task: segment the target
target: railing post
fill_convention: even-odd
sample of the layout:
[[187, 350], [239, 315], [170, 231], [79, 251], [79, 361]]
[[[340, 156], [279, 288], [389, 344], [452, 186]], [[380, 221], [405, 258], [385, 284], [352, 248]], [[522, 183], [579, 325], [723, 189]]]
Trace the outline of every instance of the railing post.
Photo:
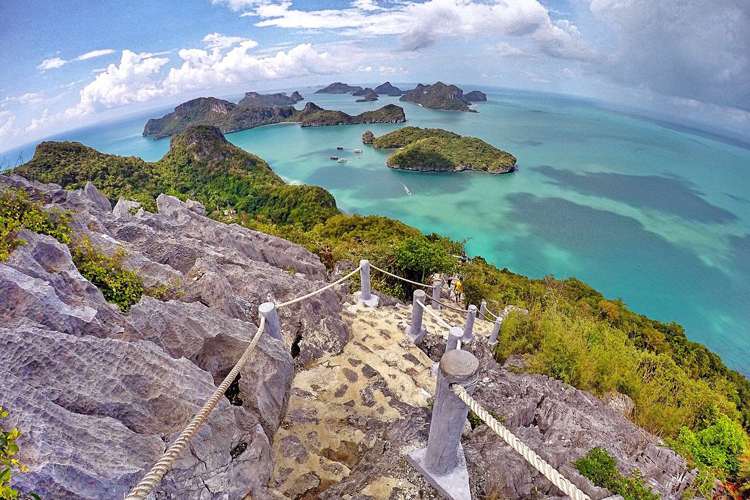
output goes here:
[[443, 280], [437, 279], [433, 281], [432, 297], [431, 306], [433, 310], [440, 311], [441, 307], [438, 302], [441, 299], [442, 281]]
[[360, 265], [361, 291], [357, 293], [358, 301], [367, 306], [373, 307], [377, 307], [379, 300], [379, 298], [371, 293], [370, 272], [370, 264], [368, 260], [364, 259], [360, 261]]
[[482, 300], [480, 305], [479, 314], [480, 317], [485, 318], [486, 313], [487, 309], [487, 302], [484, 300]]
[[427, 447], [408, 453], [408, 461], [446, 498], [453, 500], [471, 500], [465, 457], [460, 440], [469, 409], [450, 389], [451, 384], [460, 384], [472, 395], [478, 377], [479, 363], [474, 355], [466, 351], [453, 350], [445, 353], [441, 358], [438, 371], [436, 389]]
[[424, 336], [426, 332], [426, 327], [422, 324], [423, 316], [423, 308], [420, 304], [424, 304], [426, 301], [426, 294], [424, 290], [418, 289], [413, 292], [411, 324], [408, 330], [408, 334], [415, 344], [418, 344]]
[[473, 327], [476, 315], [477, 315], [477, 307], [474, 305], [469, 305], [466, 317], [466, 321], [465, 326], [463, 332], [463, 336], [462, 340], [465, 342], [470, 342], [473, 338]]
[[283, 340], [279, 319], [275, 304], [272, 302], [265, 302], [260, 305], [258, 310], [260, 315], [265, 318], [265, 327], [264, 329], [265, 333], [279, 340]]
[[499, 333], [503, 320], [503, 316], [498, 316], [493, 326], [493, 329], [490, 336], [489, 341], [488, 341], [490, 345], [496, 345]]
[[449, 331], [448, 338], [446, 342], [446, 352], [450, 350], [456, 350], [458, 347], [458, 342], [463, 338], [463, 332], [460, 327], [451, 327]]

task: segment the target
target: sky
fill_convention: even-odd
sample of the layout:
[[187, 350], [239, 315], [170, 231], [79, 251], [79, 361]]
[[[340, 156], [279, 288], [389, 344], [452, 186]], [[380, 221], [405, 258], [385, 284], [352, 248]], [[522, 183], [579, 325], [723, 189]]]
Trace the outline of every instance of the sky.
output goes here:
[[174, 105], [193, 97], [236, 95], [242, 92], [327, 84], [338, 80], [353, 84], [436, 82], [482, 85], [569, 94], [603, 101], [682, 124], [701, 125], [750, 139], [750, 0], [142, 0], [116, 1], [110, 0], [1, 0], [0, 68], [0, 152], [67, 130], [142, 111]]

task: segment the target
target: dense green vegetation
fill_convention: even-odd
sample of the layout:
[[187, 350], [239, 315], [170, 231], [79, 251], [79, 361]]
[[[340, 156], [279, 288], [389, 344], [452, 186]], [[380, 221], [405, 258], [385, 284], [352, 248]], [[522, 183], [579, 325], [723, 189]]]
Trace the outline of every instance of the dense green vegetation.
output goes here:
[[[263, 161], [224, 142], [219, 134], [203, 128], [174, 138], [172, 150], [159, 162], [147, 163], [137, 159], [103, 155], [79, 144], [41, 144], [33, 160], [15, 171], [22, 175], [76, 189], [91, 179], [112, 201], [121, 195], [152, 201], [161, 191], [202, 201], [216, 218], [286, 238], [311, 250], [329, 267], [345, 258], [355, 262], [364, 257], [379, 267], [417, 281], [426, 281], [432, 272], [459, 272], [463, 283], [466, 303], [478, 304], [484, 298], [494, 312], [510, 304], [529, 310], [529, 314], [511, 313], [503, 323], [495, 354], [500, 363], [511, 356], [523, 357], [528, 371], [542, 373], [601, 396], [614, 391], [630, 396], [636, 405], [631, 419], [664, 439], [708, 473], [739, 485], [736, 492], [750, 484], [750, 466], [746, 456], [746, 433], [750, 428], [750, 381], [725, 366], [719, 357], [700, 344], [689, 341], [680, 325], [656, 321], [630, 311], [621, 300], [610, 300], [578, 279], [531, 279], [497, 268], [478, 256], [458, 269], [452, 255], [461, 254], [462, 244], [434, 234], [428, 236], [400, 222], [382, 217], [339, 214], [329, 193], [321, 189], [284, 185]], [[413, 289], [373, 271], [373, 288], [403, 299], [409, 297]], [[235, 208], [238, 213], [225, 215], [222, 208]]]
[[[14, 457], [19, 451], [19, 447], [16, 443], [17, 439], [22, 435], [17, 429], [6, 430], [0, 425], [0, 499], [5, 500], [40, 500], [39, 496], [33, 493], [25, 494], [21, 493], [17, 490], [11, 488], [11, 480], [19, 474], [28, 472], [27, 467]], [[4, 419], [8, 417], [9, 413], [0, 406], [0, 422]]]
[[124, 249], [119, 249], [113, 256], [109, 256], [91, 244], [87, 237], [84, 240], [71, 248], [73, 260], [82, 276], [99, 288], [107, 301], [115, 304], [124, 312], [128, 312], [132, 306], [139, 302], [144, 293], [143, 283], [136, 272], [124, 268], [121, 261], [125, 256]]
[[416, 141], [393, 153], [387, 160], [387, 166], [394, 168], [416, 170], [442, 171], [473, 170], [485, 171], [491, 173], [506, 173], [515, 170], [516, 158], [510, 154], [492, 146], [478, 138], [466, 137], [448, 139], [437, 137], [431, 137]]
[[366, 139], [376, 148], [393, 149], [402, 148], [421, 139], [436, 137], [446, 139], [451, 139], [460, 138], [460, 135], [446, 130], [435, 128], [424, 128], [413, 126], [406, 126], [376, 138], [373, 136], [372, 132], [368, 131], [363, 134], [363, 142], [367, 144]]
[[25, 190], [12, 188], [5, 186], [0, 186], [0, 235], [0, 262], [6, 261], [14, 249], [27, 242], [18, 237], [18, 233], [24, 229], [53, 237], [62, 243], [67, 244], [71, 243], [71, 236], [72, 232], [68, 224], [68, 214], [64, 214], [56, 209], [47, 211], [41, 205], [30, 200]]
[[337, 213], [334, 197], [320, 187], [287, 185], [270, 168], [265, 161], [230, 144], [214, 127], [193, 127], [172, 139], [169, 153], [153, 164], [134, 157], [122, 157], [104, 154], [78, 143], [43, 143], [38, 147], [32, 160], [16, 169], [14, 173], [45, 182], [55, 182], [71, 189], [82, 188], [89, 179], [112, 201], [121, 196], [140, 201], [147, 210], [155, 211], [155, 198], [162, 193], [172, 194], [183, 199], [187, 197], [202, 201], [210, 213], [229, 208], [274, 223], [297, 223], [309, 227]]
[[392, 104], [389, 104], [373, 111], [366, 111], [357, 115], [350, 115], [341, 111], [330, 110], [326, 110], [318, 106], [311, 102], [308, 102], [302, 111], [296, 112], [293, 116], [289, 117], [286, 121], [299, 123], [302, 127], [344, 125], [378, 123], [401, 123], [406, 120], [403, 108]]
[[210, 97], [193, 99], [176, 107], [174, 111], [159, 119], [150, 119], [144, 127], [143, 137], [151, 136], [158, 139], [181, 133], [192, 125], [206, 125], [218, 127], [223, 133], [235, 132], [269, 124], [279, 123], [292, 116], [296, 111], [293, 106], [254, 106], [240, 105], [220, 99]]
[[625, 476], [616, 469], [617, 462], [606, 450], [597, 447], [591, 449], [587, 455], [577, 460], [574, 464], [581, 474], [591, 480], [596, 486], [605, 488], [614, 494], [620, 495], [626, 500], [659, 500], [659, 495], [654, 493], [647, 487], [640, 471], [634, 470], [630, 477]]
[[476, 138], [466, 137], [442, 129], [407, 126], [376, 138], [369, 130], [363, 134], [363, 143], [372, 145], [376, 148], [401, 148], [388, 158], [387, 165], [393, 168], [424, 171], [447, 171], [472, 170], [486, 171], [490, 173], [506, 173], [515, 170], [516, 158], [512, 155]]
[[294, 92], [291, 96], [288, 96], [284, 93], [264, 94], [260, 94], [256, 92], [247, 92], [243, 98], [237, 103], [241, 106], [258, 106], [262, 107], [285, 106], [290, 106], [303, 99], [298, 92]]

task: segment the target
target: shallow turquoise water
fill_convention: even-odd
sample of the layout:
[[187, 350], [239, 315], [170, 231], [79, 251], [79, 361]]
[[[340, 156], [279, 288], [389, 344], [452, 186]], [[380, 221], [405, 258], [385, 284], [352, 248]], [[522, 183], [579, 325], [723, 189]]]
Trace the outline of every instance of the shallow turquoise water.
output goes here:
[[[483, 139], [517, 156], [521, 171], [510, 175], [494, 176], [479, 173], [433, 174], [395, 171], [384, 166], [388, 153], [361, 146], [361, 134], [368, 129], [378, 135], [396, 129], [398, 125], [345, 126], [303, 129], [295, 125], [275, 125], [228, 135], [229, 141], [264, 158], [285, 180], [323, 186], [334, 194], [341, 210], [394, 217], [427, 232], [434, 231], [458, 239], [468, 239], [469, 254], [480, 254], [500, 267], [531, 276], [579, 277], [611, 298], [620, 297], [634, 310], [654, 318], [684, 324], [690, 339], [702, 342], [721, 355], [727, 364], [750, 375], [750, 149], [608, 110], [591, 103], [547, 95], [488, 89], [489, 102], [477, 104], [478, 113], [439, 112], [404, 103], [409, 124], [444, 128]], [[56, 138], [76, 140], [106, 152], [157, 160], [168, 150], [168, 140], [152, 141], [139, 136], [146, 118], [140, 117], [115, 124], [68, 133]], [[313, 95], [311, 91], [302, 93], [324, 107], [353, 112], [376, 108], [398, 99], [385, 97], [374, 103], [356, 103], [352, 96]], [[350, 160], [342, 165], [327, 159], [333, 153]], [[365, 149], [358, 160], [352, 150], [356, 148]], [[404, 185], [414, 194], [407, 197]]]

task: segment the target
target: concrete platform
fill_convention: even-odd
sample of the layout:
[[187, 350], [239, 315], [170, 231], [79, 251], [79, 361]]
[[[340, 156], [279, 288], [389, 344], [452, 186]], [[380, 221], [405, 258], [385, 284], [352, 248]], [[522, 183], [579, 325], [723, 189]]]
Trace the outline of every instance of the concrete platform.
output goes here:
[[427, 481], [445, 498], [449, 500], [472, 500], [469, 484], [469, 479], [463, 447], [459, 444], [458, 457], [458, 464], [448, 475], [435, 475], [427, 471], [423, 465], [426, 452], [426, 448], [422, 448], [409, 453], [406, 460], [424, 476]]

